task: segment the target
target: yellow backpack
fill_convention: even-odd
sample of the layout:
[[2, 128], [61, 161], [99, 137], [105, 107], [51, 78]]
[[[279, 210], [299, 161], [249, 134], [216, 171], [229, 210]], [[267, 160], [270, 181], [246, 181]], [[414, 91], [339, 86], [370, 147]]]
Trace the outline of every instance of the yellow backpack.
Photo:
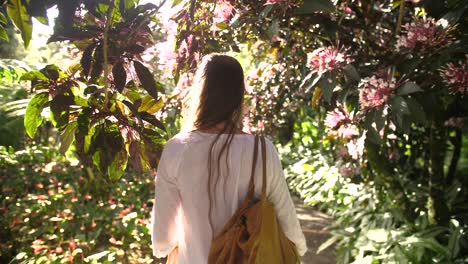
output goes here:
[[277, 220], [276, 214], [273, 205], [267, 200], [266, 193], [266, 147], [265, 138], [261, 135], [261, 148], [263, 160], [263, 183], [261, 196], [260, 200], [254, 200], [254, 176], [257, 159], [259, 136], [255, 136], [254, 156], [251, 175], [247, 197], [224, 227], [219, 235], [214, 238], [209, 254], [208, 264], [293, 264], [300, 263], [300, 258], [295, 245], [284, 234]]

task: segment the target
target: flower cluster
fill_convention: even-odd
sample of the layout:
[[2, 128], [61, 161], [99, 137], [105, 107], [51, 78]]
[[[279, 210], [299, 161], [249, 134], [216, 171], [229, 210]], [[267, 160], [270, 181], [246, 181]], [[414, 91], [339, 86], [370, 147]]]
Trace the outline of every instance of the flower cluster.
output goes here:
[[340, 123], [345, 122], [348, 120], [349, 120], [349, 113], [344, 109], [337, 108], [331, 112], [328, 113], [326, 118], [325, 121], [325, 125], [330, 128], [333, 129], [337, 127]]
[[449, 63], [441, 69], [440, 74], [443, 79], [445, 83], [447, 83], [450, 88], [450, 93], [454, 94], [458, 93], [462, 95], [468, 93], [468, 64], [459, 62], [459, 66], [453, 63]]
[[327, 114], [325, 121], [325, 125], [329, 128], [336, 131], [338, 136], [349, 139], [356, 135], [360, 135], [357, 126], [352, 123], [352, 117], [344, 107], [340, 106]]
[[315, 50], [307, 55], [308, 56], [307, 63], [308, 67], [314, 72], [321, 74], [325, 73], [325, 72], [343, 68], [343, 67], [352, 62], [351, 58], [344, 52], [340, 52], [337, 48], [331, 47], [324, 47]]
[[366, 133], [364, 133], [360, 138], [349, 141], [346, 145], [348, 152], [348, 153], [352, 158], [356, 160], [362, 157], [364, 152], [365, 141], [366, 137]]
[[385, 104], [393, 93], [395, 89], [395, 83], [393, 80], [389, 81], [374, 76], [362, 80], [359, 86], [359, 101], [362, 108], [365, 109], [375, 108]]
[[[415, 48], [419, 43], [422, 47], [443, 45], [451, 43], [451, 39], [449, 35], [449, 29], [447, 28], [438, 29], [439, 25], [434, 19], [428, 18], [429, 19], [416, 18], [413, 22], [404, 24], [402, 27], [403, 29], [403, 34], [399, 36], [398, 40], [396, 45], [397, 49], [404, 48], [408, 48], [410, 49]], [[441, 25], [443, 23], [438, 23]]]
[[354, 175], [354, 169], [351, 163], [347, 163], [343, 165], [339, 168], [339, 170], [341, 175], [345, 177], [350, 177]]
[[213, 22], [214, 24], [218, 23], [227, 22], [233, 14], [234, 8], [230, 3], [224, 0], [219, 0], [221, 1], [217, 1], [216, 6], [214, 12]]

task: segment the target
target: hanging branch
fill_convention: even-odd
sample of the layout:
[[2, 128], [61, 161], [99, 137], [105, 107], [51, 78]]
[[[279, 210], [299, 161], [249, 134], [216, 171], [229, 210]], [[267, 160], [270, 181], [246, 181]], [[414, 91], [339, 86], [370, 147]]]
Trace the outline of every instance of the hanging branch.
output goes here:
[[108, 60], [108, 33], [112, 19], [112, 15], [114, 10], [115, 4], [115, 0], [112, 0], [109, 4], [104, 31], [103, 41], [103, 45], [104, 67], [104, 94], [105, 92], [104, 109], [106, 110], [108, 109], [109, 97], [109, 92], [108, 77], [109, 73]]
[[462, 133], [460, 129], [456, 129], [455, 131], [455, 135], [451, 140], [452, 143], [454, 148], [447, 175], [446, 180], [447, 185], [452, 185], [455, 178], [457, 166], [458, 162], [460, 158], [462, 145]]

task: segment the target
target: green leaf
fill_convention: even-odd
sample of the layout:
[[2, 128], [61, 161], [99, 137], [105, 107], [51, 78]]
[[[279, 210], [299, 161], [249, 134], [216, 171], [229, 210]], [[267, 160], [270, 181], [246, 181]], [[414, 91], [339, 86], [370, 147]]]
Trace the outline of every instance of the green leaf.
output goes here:
[[426, 114], [423, 108], [419, 102], [412, 98], [407, 98], [406, 100], [408, 104], [410, 114], [410, 118], [413, 122], [418, 123], [423, 125], [426, 124], [427, 120]]
[[138, 77], [143, 87], [148, 93], [150, 95], [157, 100], [158, 99], [158, 95], [156, 83], [152, 74], [147, 67], [146, 67], [141, 63], [137, 61], [133, 61], [134, 67]]
[[15, 256], [16, 261], [17, 260], [20, 260], [26, 257], [27, 257], [27, 253], [25, 252], [21, 252]]
[[87, 133], [84, 138], [83, 150], [86, 154], [90, 152], [90, 148], [91, 146], [92, 140], [96, 135], [96, 128], [97, 127], [93, 126], [92, 127], [88, 129]]
[[85, 49], [82, 55], [82, 57], [80, 61], [83, 71], [83, 75], [86, 77], [88, 77], [90, 73], [91, 67], [93, 60], [93, 53], [96, 47], [96, 43], [92, 43]]
[[389, 236], [389, 232], [387, 230], [380, 228], [376, 228], [378, 229], [371, 229], [366, 232], [365, 236], [369, 239], [377, 243], [383, 243], [388, 241]]
[[411, 94], [417, 92], [423, 91], [416, 83], [412, 82], [407, 82], [398, 89], [397, 94], [400, 95], [406, 95]]
[[301, 6], [297, 9], [295, 11], [296, 14], [311, 14], [317, 12], [319, 12], [330, 13], [335, 11], [335, 7], [333, 3], [329, 0], [305, 0], [303, 5]]
[[54, 97], [50, 104], [51, 116], [51, 120], [56, 128], [60, 130], [64, 128], [69, 122], [69, 113], [70, 105], [74, 105], [74, 96], [68, 95], [60, 94]]
[[350, 80], [354, 81], [359, 82], [361, 78], [360, 75], [356, 69], [353, 65], [349, 64], [350, 65], [346, 65], [343, 70], [344, 70], [346, 77]]
[[326, 102], [330, 103], [333, 93], [333, 91], [336, 85], [336, 82], [335, 75], [330, 73], [326, 73], [320, 81], [320, 83], [319, 85], [321, 89], [323, 96]]
[[339, 240], [339, 237], [337, 236], [333, 236], [331, 237], [326, 241], [322, 244], [321, 244], [316, 253], [316, 254], [320, 254], [320, 252], [321, 252], [332, 245], [333, 244]]
[[124, 67], [122, 62], [120, 62], [113, 66], [112, 71], [113, 76], [114, 80], [114, 84], [116, 89], [121, 94], [126, 84], [127, 79], [127, 75]]
[[165, 131], [166, 130], [164, 124], [153, 115], [150, 114], [146, 112], [140, 112], [139, 114], [142, 119], [151, 124]]
[[455, 25], [460, 19], [467, 9], [468, 7], [468, 3], [462, 3], [465, 1], [460, 1], [460, 6], [459, 4], [458, 8], [454, 8], [444, 15], [442, 18], [443, 19], [447, 20], [451, 25]]
[[72, 143], [74, 139], [75, 132], [78, 126], [77, 122], [71, 122], [73, 123], [69, 123], [63, 131], [60, 136], [60, 146], [59, 151], [64, 155]]
[[30, 138], [33, 138], [37, 129], [41, 124], [43, 120], [41, 113], [44, 108], [49, 101], [49, 93], [41, 93], [37, 94], [32, 98], [27, 107], [24, 119], [24, 124], [26, 132]]
[[127, 11], [135, 7], [137, 0], [120, 0], [119, 3], [119, 10], [121, 14], [125, 14], [126, 12]]
[[380, 145], [383, 141], [378, 132], [372, 127], [368, 127], [368, 130], [366, 136], [367, 136], [366, 139], [367, 139], [371, 142], [377, 145]]
[[117, 152], [113, 160], [109, 166], [107, 170], [109, 178], [113, 181], [116, 181], [120, 179], [125, 171], [125, 170], [127, 166], [128, 159], [128, 155], [127, 151], [124, 149], [118, 152]]
[[24, 46], [27, 48], [30, 42], [32, 34], [32, 23], [31, 16], [27, 12], [26, 7], [22, 4], [22, 0], [9, 0], [7, 4], [7, 11], [8, 15], [12, 20], [16, 27], [21, 31], [21, 35], [24, 42]]
[[181, 0], [172, 0], [172, 7], [173, 7], [181, 3], [183, 1]]
[[2, 25], [7, 25], [8, 23], [8, 21], [4, 14], [0, 12], [0, 23], [4, 24]]
[[448, 247], [450, 253], [450, 257], [453, 259], [455, 259], [459, 253], [460, 249], [460, 245], [461, 231], [460, 227], [458, 227], [454, 230], [453, 230], [450, 236]]
[[92, 82], [97, 82], [98, 78], [100, 77], [104, 70], [104, 57], [103, 53], [104, 53], [102, 44], [98, 44], [100, 45], [97, 45], [93, 54], [92, 64], [90, 76]]
[[48, 79], [55, 80], [62, 79], [68, 77], [66, 73], [61, 70], [57, 65], [52, 64], [48, 65], [40, 70]]
[[164, 106], [164, 102], [162, 98], [158, 100], [156, 100], [150, 96], [144, 96], [142, 99], [141, 104], [138, 109], [138, 112], [147, 112], [151, 114], [153, 114], [157, 112]]
[[390, 104], [391, 108], [392, 111], [397, 114], [404, 115], [410, 114], [409, 108], [407, 102], [403, 97], [399, 96], [394, 96], [391, 100]]
[[6, 41], [7, 42], [9, 42], [9, 37], [6, 31], [3, 26], [0, 25], [0, 38]]
[[424, 247], [444, 256], [450, 256], [449, 249], [445, 247], [432, 238], [421, 238], [413, 236], [409, 237], [404, 241], [399, 243], [402, 245], [407, 245], [420, 246]]
[[129, 149], [130, 153], [131, 158], [132, 157], [131, 161], [134, 168], [138, 171], [147, 171], [151, 168], [150, 163], [150, 162], [147, 155], [146, 154], [145, 145], [140, 143], [140, 142], [133, 141], [130, 145]]
[[273, 9], [273, 5], [268, 5], [261, 11], [260, 16], [263, 17], [269, 16], [268, 15], [271, 11]]
[[42, 80], [46, 81], [49, 80], [41, 71], [33, 70], [34, 71], [30, 71], [22, 75], [20, 79], [22, 81], [33, 81]]

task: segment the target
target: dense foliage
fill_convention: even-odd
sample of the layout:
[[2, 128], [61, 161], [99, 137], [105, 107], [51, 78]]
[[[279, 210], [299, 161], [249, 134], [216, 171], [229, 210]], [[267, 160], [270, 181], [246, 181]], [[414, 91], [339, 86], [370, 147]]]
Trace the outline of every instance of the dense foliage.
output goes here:
[[[96, 173], [103, 179], [117, 180], [122, 176], [130, 160], [132, 168], [143, 171], [156, 167], [162, 146], [168, 136], [167, 127], [174, 127], [170, 114], [177, 112], [192, 80], [195, 68], [203, 55], [212, 52], [236, 53], [247, 69], [248, 94], [245, 127], [249, 131], [262, 131], [276, 137], [284, 146], [282, 152], [290, 184], [308, 203], [320, 206], [336, 216], [332, 238], [327, 245], [336, 242], [338, 262], [373, 263], [464, 263], [468, 257], [467, 159], [468, 73], [467, 2], [462, 0], [414, 0], [410, 1], [388, 0], [363, 1], [357, 0], [276, 0], [256, 1], [206, 0], [175, 0], [163, 11], [154, 4], [138, 5], [135, 0], [57, 1], [51, 0], [29, 1], [9, 0], [4, 2], [0, 23], [6, 25], [8, 16], [20, 31], [26, 47], [31, 39], [33, 17], [46, 24], [46, 10], [56, 4], [59, 11], [51, 41], [65, 41], [75, 45], [81, 61], [69, 70], [52, 65], [23, 74], [21, 79], [29, 81], [34, 95], [26, 110], [24, 121], [27, 134], [33, 138], [44, 120], [44, 113], [50, 112], [49, 120], [61, 133], [61, 152], [73, 145], [88, 180], [93, 181]], [[177, 85], [176, 96], [165, 94], [162, 78], [158, 83], [143, 58], [152, 45], [157, 48], [157, 60], [165, 80], [172, 78]], [[1, 26], [0, 37], [6, 38]]]
[[[22, 81], [31, 81], [31, 89], [35, 94], [27, 107], [24, 119], [25, 130], [30, 137], [34, 137], [36, 130], [43, 122], [43, 110], [47, 107], [50, 111], [50, 121], [61, 133], [61, 149], [63, 153], [75, 141], [76, 152], [85, 167], [92, 168], [107, 179], [118, 180], [126, 169], [128, 160], [131, 160], [132, 167], [140, 171], [146, 171], [157, 166], [162, 147], [165, 141], [165, 127], [155, 114], [161, 110], [166, 99], [161, 96], [164, 91], [162, 84], [156, 81], [150, 71], [143, 63], [142, 57], [147, 49], [153, 45], [152, 25], [159, 7], [151, 4], [138, 5], [132, 0], [120, 1], [36, 1], [32, 2], [18, 1], [8, 1], [6, 8], [8, 14], [22, 33], [26, 47], [31, 37], [31, 16], [46, 24], [46, 9], [56, 5], [59, 11], [54, 30], [49, 42], [66, 41], [74, 45], [81, 54], [80, 63], [65, 71], [54, 65], [49, 65], [42, 69], [31, 71], [21, 77]], [[95, 177], [92, 169], [87, 169], [91, 177]]]
[[17, 263], [113, 263], [117, 261], [127, 263], [147, 263], [153, 261], [148, 223], [152, 206], [154, 193], [152, 177], [147, 175], [129, 174], [111, 188], [104, 190], [97, 190], [94, 182], [87, 179], [80, 169], [60, 159], [56, 149], [47, 147], [28, 147], [24, 150], [13, 152], [0, 147], [0, 199], [2, 203], [0, 209], [2, 213], [0, 235], [0, 262], [7, 263], [15, 259]]
[[[337, 250], [340, 262], [361, 261], [403, 262], [464, 262], [468, 252], [467, 242], [466, 171], [458, 166], [462, 150], [463, 134], [466, 130], [468, 75], [466, 17], [468, 5], [465, 1], [322, 1], [270, 1], [262, 2], [226, 1], [183, 1], [175, 7], [174, 22], [178, 24], [174, 37], [177, 63], [171, 65], [177, 76], [184, 74], [189, 78], [200, 55], [215, 51], [240, 51], [252, 58], [248, 78], [252, 106], [246, 124], [278, 137], [281, 142], [288, 142], [293, 134], [295, 121], [304, 107], [313, 109], [311, 116], [318, 120], [311, 125], [317, 128], [316, 144], [305, 147], [306, 168], [324, 159], [323, 164], [336, 164], [339, 174], [350, 179], [344, 182], [336, 180], [335, 193], [331, 192], [332, 200], [340, 200], [340, 191], [357, 184], [345, 204], [347, 210], [337, 210], [337, 233], [333, 239], [339, 241]], [[319, 195], [309, 197], [315, 203], [323, 202], [323, 188], [328, 188], [337, 172], [326, 167], [313, 176], [321, 179], [315, 182], [310, 178], [298, 186], [302, 193], [312, 192]], [[430, 232], [434, 229], [429, 238], [421, 237], [418, 232]], [[365, 239], [370, 233], [380, 235], [379, 239]], [[365, 247], [367, 241], [375, 242], [378, 246]], [[439, 245], [446, 245], [451, 249], [444, 251]]]

